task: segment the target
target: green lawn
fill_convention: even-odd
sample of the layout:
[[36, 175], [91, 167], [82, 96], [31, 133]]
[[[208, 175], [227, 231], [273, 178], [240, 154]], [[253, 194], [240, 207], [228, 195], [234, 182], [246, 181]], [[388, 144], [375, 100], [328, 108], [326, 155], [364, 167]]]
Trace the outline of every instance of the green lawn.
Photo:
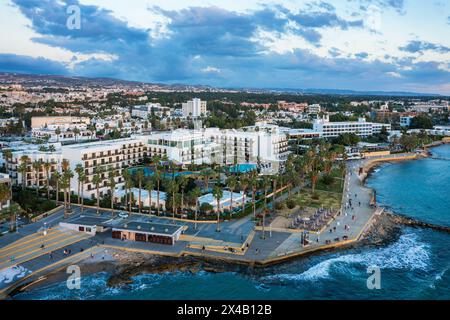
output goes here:
[[322, 177], [318, 179], [316, 186], [316, 190], [320, 190], [325, 191], [337, 193], [342, 193], [343, 187], [342, 172], [339, 168], [335, 168], [330, 172], [329, 177], [332, 178], [330, 183], [329, 184], [325, 183], [326, 181], [327, 180]]
[[323, 206], [325, 208], [334, 208], [332, 209], [340, 208], [341, 204], [342, 194], [340, 193], [328, 192], [320, 190], [316, 190], [316, 194], [319, 199], [312, 199], [312, 189], [302, 189], [299, 196], [297, 195], [294, 197], [299, 205], [302, 207], [306, 207], [319, 208]]

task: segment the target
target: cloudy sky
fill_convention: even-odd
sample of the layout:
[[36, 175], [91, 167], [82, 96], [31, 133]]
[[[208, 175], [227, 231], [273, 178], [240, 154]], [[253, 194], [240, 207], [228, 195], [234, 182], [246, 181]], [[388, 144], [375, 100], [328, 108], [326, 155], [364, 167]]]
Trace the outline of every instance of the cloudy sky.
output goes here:
[[[338, 0], [313, 1], [291, 0], [278, 1], [230, 0], [0, 0], [0, 71], [88, 76], [102, 76], [151, 82], [205, 84], [222, 87], [311, 88], [429, 92], [450, 95], [450, 0]], [[74, 5], [80, 9], [80, 29], [68, 28], [74, 21], [67, 7]]]

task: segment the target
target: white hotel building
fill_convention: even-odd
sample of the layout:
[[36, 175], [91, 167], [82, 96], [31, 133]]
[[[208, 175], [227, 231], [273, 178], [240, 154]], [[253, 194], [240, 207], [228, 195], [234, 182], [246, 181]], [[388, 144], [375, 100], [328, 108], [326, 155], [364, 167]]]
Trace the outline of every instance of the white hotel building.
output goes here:
[[389, 133], [391, 130], [391, 124], [386, 124], [367, 122], [364, 118], [360, 118], [358, 121], [340, 122], [329, 122], [328, 116], [324, 116], [324, 118], [315, 120], [313, 124], [313, 131], [318, 132], [321, 138], [333, 138], [345, 133], [352, 133], [357, 135], [361, 137], [367, 137], [376, 134], [380, 133], [384, 126]]
[[222, 130], [215, 128], [211, 128], [196, 130], [179, 130], [155, 133], [148, 135], [138, 135], [122, 139], [92, 142], [61, 146], [61, 143], [55, 143], [55, 152], [44, 151], [37, 145], [24, 144], [10, 148], [13, 157], [5, 160], [7, 171], [14, 185], [22, 185], [22, 174], [17, 167], [22, 163], [21, 156], [28, 156], [27, 169], [25, 181], [26, 186], [32, 187], [37, 184], [41, 187], [46, 186], [47, 176], [43, 165], [37, 173], [33, 167], [33, 162], [51, 163], [50, 176], [57, 171], [61, 172], [61, 165], [64, 159], [68, 160], [75, 177], [71, 181], [71, 191], [78, 193], [78, 181], [75, 169], [77, 164], [82, 164], [88, 179], [84, 184], [84, 197], [89, 198], [96, 196], [96, 185], [92, 182], [96, 166], [105, 169], [101, 176], [100, 191], [101, 197], [108, 192], [108, 170], [115, 170], [117, 174], [116, 180], [117, 188], [122, 188], [124, 183], [122, 174], [124, 169], [137, 164], [147, 156], [166, 156], [171, 160], [182, 165], [195, 164], [209, 164], [228, 165], [246, 163], [259, 163], [264, 173], [271, 173], [280, 170], [289, 153], [287, 135], [280, 132], [276, 126], [247, 127], [242, 130]]
[[182, 111], [183, 117], [186, 117], [197, 118], [203, 115], [206, 115], [207, 109], [207, 102], [201, 100], [197, 98], [194, 98], [194, 99], [182, 104]]

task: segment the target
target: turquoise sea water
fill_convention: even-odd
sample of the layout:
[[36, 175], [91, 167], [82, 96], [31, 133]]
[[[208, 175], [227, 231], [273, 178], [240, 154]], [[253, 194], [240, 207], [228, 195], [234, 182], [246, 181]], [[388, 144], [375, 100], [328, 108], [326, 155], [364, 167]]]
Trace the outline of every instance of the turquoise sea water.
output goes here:
[[[403, 233], [397, 241], [384, 247], [370, 247], [324, 253], [251, 273], [223, 273], [217, 274], [202, 272], [194, 275], [187, 273], [171, 273], [159, 275], [147, 274], [134, 277], [134, 284], [122, 288], [109, 288], [105, 285], [109, 275], [104, 273], [83, 277], [80, 291], [68, 291], [64, 283], [54, 284], [16, 296], [17, 299], [450, 299], [450, 234], [423, 229], [404, 228]], [[388, 206], [397, 212], [437, 224], [450, 225], [449, 187], [450, 183], [450, 159], [450, 145], [433, 149], [436, 158], [385, 165], [368, 181], [368, 185], [377, 189], [379, 203]], [[381, 290], [367, 290], [367, 269], [371, 266], [378, 266], [381, 271]]]

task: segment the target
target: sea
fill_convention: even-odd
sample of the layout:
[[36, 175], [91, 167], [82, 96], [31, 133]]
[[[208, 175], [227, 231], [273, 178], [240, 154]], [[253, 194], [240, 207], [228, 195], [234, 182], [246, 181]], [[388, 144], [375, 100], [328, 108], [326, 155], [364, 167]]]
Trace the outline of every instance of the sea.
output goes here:
[[[186, 300], [197, 299], [286, 299], [290, 300], [345, 299], [450, 299], [450, 234], [428, 229], [402, 227], [402, 232], [398, 239], [393, 242], [380, 247], [372, 246], [326, 252], [295, 260], [255, 272], [237, 272], [211, 273], [203, 271], [194, 274], [183, 272], [160, 274], [144, 274], [133, 277], [133, 284], [118, 288], [111, 288], [107, 286], [109, 274], [104, 272], [81, 277], [81, 290], [68, 290], [65, 282], [54, 283], [16, 295], [13, 299], [66, 300], [71, 299], [75, 300], [148, 299], [152, 300], [159, 299], [165, 300], [176, 299]], [[450, 226], [450, 144], [431, 149], [434, 156], [424, 159], [395, 163], [386, 163], [377, 168], [368, 180], [367, 185], [377, 191], [377, 200], [379, 204], [396, 213], [438, 225]]]

